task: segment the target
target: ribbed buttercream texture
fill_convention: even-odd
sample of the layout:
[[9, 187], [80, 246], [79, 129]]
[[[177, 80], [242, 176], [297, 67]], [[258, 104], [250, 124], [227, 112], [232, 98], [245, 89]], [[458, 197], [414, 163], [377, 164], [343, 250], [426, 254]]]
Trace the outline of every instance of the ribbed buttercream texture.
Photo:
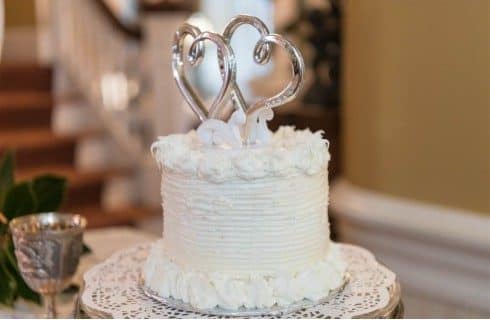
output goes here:
[[164, 240], [168, 255], [179, 265], [196, 268], [203, 271], [221, 271], [234, 274], [253, 272], [263, 274], [273, 273], [283, 269], [289, 271], [299, 270], [325, 257], [329, 240], [329, 232], [327, 214], [328, 184], [325, 170], [311, 176], [304, 175], [264, 178], [248, 181], [238, 179], [219, 184], [164, 171], [163, 175], [162, 190], [163, 205], [165, 217], [164, 230]]

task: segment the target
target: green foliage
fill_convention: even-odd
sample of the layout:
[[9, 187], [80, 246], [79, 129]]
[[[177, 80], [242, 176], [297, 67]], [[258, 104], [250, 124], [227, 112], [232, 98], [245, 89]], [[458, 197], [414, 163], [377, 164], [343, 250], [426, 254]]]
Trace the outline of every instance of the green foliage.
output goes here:
[[[35, 177], [32, 180], [15, 183], [14, 178], [14, 153], [8, 150], [0, 161], [0, 303], [8, 306], [12, 306], [16, 299], [20, 297], [40, 304], [40, 295], [30, 289], [23, 279], [19, 271], [11, 237], [8, 231], [8, 223], [10, 220], [23, 215], [42, 212], [55, 211], [59, 209], [64, 197], [66, 186], [66, 178], [48, 174]], [[84, 245], [84, 252], [90, 252], [90, 249]]]
[[4, 207], [3, 206], [6, 193], [13, 184], [14, 180], [13, 174], [14, 170], [14, 154], [12, 151], [8, 151], [0, 162], [0, 208]]
[[56, 176], [47, 174], [47, 175], [38, 176], [32, 180], [32, 189], [34, 196], [37, 201], [36, 206], [37, 204], [36, 212], [47, 212], [54, 211], [58, 209], [64, 197], [64, 193], [66, 186], [66, 179]]
[[7, 305], [12, 305], [15, 301], [17, 289], [17, 284], [14, 277], [10, 271], [7, 266], [4, 250], [0, 251], [0, 279], [3, 279], [0, 282], [0, 302]]
[[10, 220], [20, 216], [36, 212], [36, 200], [30, 182], [24, 182], [13, 185], [6, 193], [4, 204], [2, 211], [7, 219]]

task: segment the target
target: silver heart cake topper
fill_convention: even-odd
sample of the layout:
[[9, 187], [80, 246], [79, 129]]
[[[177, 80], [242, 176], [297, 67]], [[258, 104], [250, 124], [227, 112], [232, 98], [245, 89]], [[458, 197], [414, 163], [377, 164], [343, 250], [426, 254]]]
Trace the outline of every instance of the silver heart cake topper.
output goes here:
[[[270, 33], [266, 25], [256, 17], [245, 15], [238, 15], [230, 20], [222, 35], [210, 32], [202, 32], [196, 27], [186, 23], [176, 31], [172, 47], [173, 55], [173, 75], [176, 82], [185, 99], [202, 123], [197, 132], [200, 139], [206, 145], [227, 145], [233, 147], [239, 147], [244, 145], [255, 145], [268, 143], [271, 135], [267, 127], [266, 121], [271, 120], [273, 116], [272, 108], [280, 106], [294, 99], [302, 87], [305, 69], [303, 57], [298, 49], [281, 35]], [[255, 63], [266, 64], [272, 56], [272, 45], [279, 45], [289, 55], [292, 67], [292, 77], [286, 87], [274, 96], [262, 99], [248, 106], [236, 82], [236, 61], [230, 42], [235, 31], [243, 24], [251, 25], [259, 32], [260, 37], [254, 48], [253, 55]], [[221, 77], [223, 82], [217, 96], [208, 110], [202, 101], [186, 79], [184, 69], [184, 39], [189, 36], [193, 39], [187, 54], [187, 59], [191, 66], [197, 66], [204, 56], [204, 41], [209, 40], [216, 44]], [[233, 102], [235, 110], [227, 123], [219, 119], [222, 110], [230, 98]]]

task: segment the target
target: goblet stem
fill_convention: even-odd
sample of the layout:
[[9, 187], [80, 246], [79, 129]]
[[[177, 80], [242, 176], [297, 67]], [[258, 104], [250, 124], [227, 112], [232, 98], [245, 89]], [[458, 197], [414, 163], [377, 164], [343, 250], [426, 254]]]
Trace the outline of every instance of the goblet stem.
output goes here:
[[46, 308], [46, 317], [49, 318], [57, 318], [55, 294], [49, 294], [44, 296], [45, 300]]

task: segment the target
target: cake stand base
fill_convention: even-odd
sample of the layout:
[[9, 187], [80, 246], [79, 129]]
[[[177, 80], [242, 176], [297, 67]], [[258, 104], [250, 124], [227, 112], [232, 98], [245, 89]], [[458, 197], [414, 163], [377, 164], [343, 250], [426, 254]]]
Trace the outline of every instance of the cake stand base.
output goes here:
[[[99, 318], [211, 318], [225, 316], [202, 313], [196, 310], [184, 310], [176, 305], [161, 302], [147, 295], [141, 287], [140, 273], [152, 243], [147, 243], [117, 252], [111, 258], [89, 270], [84, 276], [84, 287], [79, 299], [80, 307], [87, 316]], [[377, 262], [371, 252], [359, 247], [340, 243], [342, 253], [348, 265], [347, 269], [349, 279], [344, 288], [329, 299], [311, 303], [300, 308], [277, 314], [271, 314], [271, 309], [252, 314], [235, 314], [227, 315], [240, 317], [251, 316], [256, 317], [309, 318], [351, 318], [355, 317], [370, 318], [385, 318], [400, 317], [403, 313], [403, 306], [400, 299], [400, 287], [395, 274]]]

